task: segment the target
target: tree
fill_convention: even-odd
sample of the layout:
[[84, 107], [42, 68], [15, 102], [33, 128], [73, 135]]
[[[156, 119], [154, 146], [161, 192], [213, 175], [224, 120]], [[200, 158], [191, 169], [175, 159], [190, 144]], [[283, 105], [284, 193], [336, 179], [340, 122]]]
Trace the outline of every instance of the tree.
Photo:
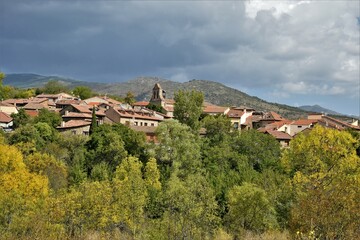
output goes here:
[[203, 111], [203, 106], [204, 98], [203, 93], [194, 90], [188, 91], [179, 90], [175, 95], [174, 100], [175, 100], [174, 111], [174, 118], [178, 120], [181, 123], [188, 125], [192, 130], [196, 131], [200, 128], [200, 124], [199, 120], [200, 116]]
[[227, 219], [229, 222], [230, 227], [235, 233], [239, 233], [242, 229], [240, 228], [254, 231], [258, 233], [262, 232], [277, 225], [276, 220], [275, 212], [274, 208], [268, 199], [266, 192], [262, 189], [253, 184], [247, 183], [243, 183], [242, 186], [236, 186], [228, 193], [229, 211], [227, 215]]
[[[28, 224], [34, 215], [42, 211], [43, 203], [47, 196], [49, 191], [47, 178], [38, 174], [29, 172], [24, 162], [20, 151], [13, 146], [4, 145], [0, 145], [0, 210], [0, 232], [12, 233], [16, 236], [20, 236], [30, 232], [30, 228]], [[2, 237], [8, 238], [4, 234]]]
[[360, 181], [360, 159], [356, 152], [356, 141], [348, 132], [335, 130], [317, 126], [306, 136], [301, 134], [290, 143], [290, 148], [283, 153], [282, 161], [291, 179], [295, 195], [295, 200], [291, 212], [290, 227], [293, 233], [298, 231], [305, 234], [312, 232], [314, 236], [323, 239], [353, 239], [360, 235], [360, 211], [360, 195], [358, 188]]
[[161, 113], [166, 114], [166, 112], [163, 107], [152, 103], [150, 103], [145, 107], [147, 108], [155, 111]]
[[133, 157], [126, 157], [116, 169], [115, 176], [113, 180], [114, 188], [114, 206], [116, 215], [112, 217], [118, 225], [123, 225], [130, 230], [135, 239], [137, 235], [140, 232], [141, 226], [144, 220], [144, 210], [147, 200], [147, 196], [146, 185], [142, 175], [142, 164], [137, 158]]
[[[37, 147], [35, 148], [40, 149], [44, 146], [44, 140], [40, 135], [36, 128], [33, 125], [27, 124], [18, 128], [13, 132], [11, 134], [9, 138], [9, 143], [12, 144], [19, 146], [19, 145], [24, 144], [30, 143], [31, 144], [27, 146]], [[28, 149], [30, 154], [32, 152], [36, 149]], [[21, 149], [23, 152], [27, 152], [28, 152], [26, 148], [25, 150]], [[27, 145], [23, 146], [26, 147], [26, 146]]]
[[91, 89], [91, 88], [84, 86], [79, 86], [75, 87], [72, 91], [72, 93], [74, 96], [78, 96], [81, 100], [86, 99], [91, 98], [94, 94]]
[[5, 78], [5, 74], [2, 72], [0, 72], [0, 85], [4, 84], [3, 83], [3, 79]]
[[169, 120], [161, 123], [156, 130], [156, 133], [159, 144], [155, 146], [155, 151], [156, 157], [159, 161], [163, 176], [167, 179], [170, 171], [179, 170], [178, 173], [183, 176], [198, 171], [201, 166], [200, 157], [200, 142], [198, 136], [193, 133], [187, 125], [182, 124], [175, 120]]
[[243, 132], [235, 138], [232, 144], [233, 148], [239, 153], [243, 155], [247, 156], [249, 162], [253, 167], [256, 171], [260, 172], [267, 168], [277, 169], [281, 168], [280, 160], [280, 156], [281, 152], [280, 149], [280, 145], [274, 137], [259, 132], [255, 130], [248, 130], [250, 131]]
[[89, 131], [90, 136], [93, 132], [94, 132], [98, 125], [97, 123], [97, 119], [95, 106], [93, 106], [92, 113], [92, 119]]
[[89, 175], [93, 167], [97, 164], [102, 162], [106, 162], [110, 168], [113, 173], [116, 168], [127, 155], [127, 152], [124, 147], [124, 142], [119, 134], [112, 130], [112, 126], [104, 124], [98, 127], [95, 132], [92, 133], [90, 140], [86, 143], [87, 155], [87, 170]]
[[43, 108], [39, 110], [39, 114], [34, 119], [34, 123], [36, 123], [41, 122], [46, 123], [50, 126], [54, 128], [58, 127], [61, 124], [62, 120], [62, 119], [59, 113], [52, 111], [49, 110], [45, 108]]
[[11, 114], [11, 116], [13, 119], [13, 128], [15, 129], [26, 124], [30, 122], [30, 116], [26, 113], [25, 109], [21, 108], [20, 108], [16, 114], [14, 113]]
[[129, 153], [127, 154], [137, 157], [143, 162], [145, 162], [148, 158], [146, 151], [146, 138], [144, 133], [135, 131], [127, 126], [124, 125], [120, 123], [116, 124], [112, 124], [112, 130], [113, 131], [120, 136], [124, 143], [125, 150]]
[[125, 103], [129, 104], [131, 107], [135, 102], [135, 98], [133, 93], [129, 91], [128, 93], [127, 91], [126, 97], [124, 99]]
[[165, 192], [165, 212], [163, 218], [163, 223], [162, 227], [164, 230], [163, 237], [169, 239], [210, 239], [213, 234], [218, 227], [219, 219], [216, 215], [217, 211], [217, 206], [214, 193], [202, 174], [191, 174], [182, 180], [173, 174], [166, 185]]
[[67, 186], [67, 170], [65, 165], [61, 162], [56, 160], [52, 155], [38, 153], [34, 153], [26, 157], [24, 161], [30, 172], [45, 176], [49, 179], [49, 186], [54, 190], [58, 190]]
[[51, 94], [57, 94], [63, 92], [67, 92], [69, 91], [67, 87], [59, 81], [57, 80], [49, 80], [40, 91], [44, 93]]
[[225, 141], [229, 137], [231, 129], [232, 129], [230, 120], [227, 116], [223, 115], [214, 116], [210, 115], [207, 115], [202, 121], [203, 126], [206, 130], [206, 138], [211, 142], [209, 143], [213, 146]]

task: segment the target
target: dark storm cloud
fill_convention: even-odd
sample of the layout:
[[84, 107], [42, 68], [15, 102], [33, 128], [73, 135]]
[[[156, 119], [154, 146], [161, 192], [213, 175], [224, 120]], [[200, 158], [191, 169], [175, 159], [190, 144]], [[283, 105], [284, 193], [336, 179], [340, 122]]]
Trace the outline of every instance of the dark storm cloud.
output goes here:
[[[141, 75], [157, 76], [182, 81], [193, 79], [210, 79], [257, 93], [268, 93], [259, 97], [278, 100], [293, 104], [299, 100], [290, 98], [295, 95], [304, 96], [310, 99], [312, 95], [337, 96], [344, 103], [358, 100], [359, 86], [359, 38], [358, 5], [350, 2], [275, 1], [233, 1], [219, 2], [213, 1], [30, 1], [1, 1], [0, 6], [0, 70], [10, 72], [33, 72], [43, 74], [55, 74], [87, 80], [100, 81], [122, 81]], [[355, 107], [348, 107], [352, 112], [357, 111]]]

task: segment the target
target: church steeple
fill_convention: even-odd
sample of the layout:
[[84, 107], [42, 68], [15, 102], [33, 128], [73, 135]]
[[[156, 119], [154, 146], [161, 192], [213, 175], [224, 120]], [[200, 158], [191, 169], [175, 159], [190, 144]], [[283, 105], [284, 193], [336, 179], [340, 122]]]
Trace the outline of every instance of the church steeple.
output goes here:
[[164, 106], [165, 102], [164, 101], [166, 97], [166, 91], [164, 91], [161, 87], [159, 83], [156, 83], [154, 87], [153, 88], [152, 96], [150, 100], [150, 102], [157, 105]]

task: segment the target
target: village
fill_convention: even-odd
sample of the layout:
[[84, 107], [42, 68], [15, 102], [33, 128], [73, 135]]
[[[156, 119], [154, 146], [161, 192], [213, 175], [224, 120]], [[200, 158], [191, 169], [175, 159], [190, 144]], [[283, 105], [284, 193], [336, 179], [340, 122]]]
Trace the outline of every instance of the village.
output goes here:
[[[145, 133], [147, 141], [157, 142], [155, 131], [160, 122], [165, 120], [174, 118], [174, 100], [166, 98], [166, 92], [157, 82], [152, 90], [152, 96], [149, 102], [145, 101], [136, 102], [131, 105], [118, 101], [106, 96], [96, 96], [83, 100], [67, 93], [51, 94], [41, 94], [29, 99], [8, 99], [0, 102], [0, 127], [6, 132], [12, 131], [13, 121], [11, 114], [17, 114], [20, 109], [24, 109], [27, 114], [31, 117], [37, 116], [40, 109], [44, 108], [54, 112], [58, 112], [62, 118], [62, 122], [56, 129], [60, 132], [69, 133], [77, 135], [89, 135], [93, 109], [96, 116], [97, 125], [106, 124], [120, 123], [125, 125], [136, 131]], [[256, 129], [260, 132], [271, 135], [279, 142], [282, 147], [288, 147], [291, 140], [299, 134], [309, 132], [316, 125], [339, 130], [352, 129], [360, 132], [359, 121], [354, 119], [351, 124], [322, 113], [309, 113], [306, 119], [289, 120], [284, 118], [275, 112], [265, 112], [244, 106], [235, 106], [229, 107], [217, 106], [204, 101], [203, 114], [208, 115], [225, 115], [230, 119], [232, 127], [234, 131], [243, 131], [251, 129]], [[161, 107], [164, 111], [161, 113], [148, 108], [149, 103]], [[205, 134], [207, 129], [201, 129], [200, 134]]]

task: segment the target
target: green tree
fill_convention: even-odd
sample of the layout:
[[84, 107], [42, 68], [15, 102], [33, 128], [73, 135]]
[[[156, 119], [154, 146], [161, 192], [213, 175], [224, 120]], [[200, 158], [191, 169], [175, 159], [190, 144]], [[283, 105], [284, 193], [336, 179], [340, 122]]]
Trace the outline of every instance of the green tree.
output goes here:
[[216, 145], [223, 142], [227, 140], [230, 135], [230, 132], [232, 128], [230, 119], [226, 116], [225, 115], [221, 115], [215, 116], [209, 115], [202, 119], [202, 124], [206, 130], [206, 137], [210, 142], [211, 145]]
[[198, 171], [201, 166], [200, 157], [200, 141], [198, 136], [193, 133], [187, 125], [182, 124], [175, 120], [169, 120], [161, 123], [157, 128], [156, 133], [159, 143], [155, 147], [155, 154], [160, 163], [162, 174], [165, 179], [169, 177], [169, 173], [177, 169], [179, 174], [184, 176], [191, 173]]
[[2, 72], [0, 72], [0, 85], [4, 84], [3, 83], [3, 79], [5, 78], [5, 74]]
[[249, 162], [253, 167], [256, 170], [260, 172], [268, 168], [278, 169], [281, 168], [280, 159], [281, 152], [280, 145], [274, 137], [259, 132], [255, 130], [249, 130], [238, 135], [234, 140], [232, 144], [233, 148], [239, 153], [246, 156]]
[[127, 91], [126, 97], [124, 99], [125, 103], [129, 104], [131, 107], [135, 102], [136, 101], [133, 93], [129, 91], [128, 93]]
[[125, 150], [124, 143], [120, 135], [113, 131], [110, 125], [103, 124], [98, 127], [95, 132], [91, 134], [90, 140], [86, 143], [86, 147], [88, 152], [87, 157], [87, 170], [89, 175], [93, 167], [97, 164], [105, 161], [113, 172], [116, 168], [127, 155], [127, 151]]
[[203, 93], [194, 90], [188, 91], [179, 90], [174, 97], [175, 102], [174, 109], [174, 118], [178, 120], [181, 123], [188, 125], [191, 129], [196, 131], [200, 128], [200, 124], [199, 119], [203, 111], [203, 106], [204, 98]]
[[360, 159], [356, 153], [356, 140], [347, 132], [324, 128], [317, 126], [306, 136], [301, 134], [291, 142], [290, 147], [283, 155], [282, 161], [287, 170], [291, 179], [295, 195], [295, 199], [291, 213], [290, 226], [293, 233], [298, 231], [306, 234], [310, 232], [316, 237], [323, 239], [353, 239], [360, 235], [360, 227], [359, 223], [360, 215], [360, 204], [358, 187], [360, 183]]
[[201, 174], [189, 174], [183, 181], [175, 175], [177, 174], [173, 174], [166, 185], [165, 192], [165, 209], [162, 228], [164, 229], [163, 235], [168, 239], [211, 239], [211, 238], [218, 226], [219, 219], [216, 215], [217, 211], [217, 206], [214, 194], [211, 188], [204, 178]]
[[[27, 124], [18, 128], [13, 132], [11, 134], [9, 138], [9, 143], [15, 145], [20, 146], [21, 144], [25, 144], [29, 143], [30, 145], [27, 146], [37, 147], [35, 148], [40, 149], [44, 146], [45, 142], [37, 130], [33, 125]], [[36, 149], [29, 149], [30, 151], [29, 153], [33, 152]], [[25, 153], [26, 152], [28, 150], [24, 149]], [[22, 146], [26, 147], [26, 144]]]
[[69, 91], [67, 87], [59, 81], [57, 80], [49, 80], [40, 91], [44, 93], [51, 94], [57, 94], [63, 92], [67, 92]]
[[35, 129], [36, 129], [44, 143], [46, 142], [48, 144], [56, 139], [58, 135], [58, 132], [48, 124], [44, 122], [39, 122], [33, 125]]
[[49, 110], [45, 108], [43, 108], [39, 110], [39, 114], [34, 119], [34, 123], [36, 123], [41, 122], [46, 123], [50, 126], [54, 128], [60, 126], [62, 119], [59, 113], [52, 111]]
[[137, 157], [143, 162], [145, 162], [148, 158], [146, 151], [146, 138], [144, 133], [135, 131], [130, 128], [129, 127], [119, 123], [117, 124], [113, 124], [112, 127], [112, 131], [119, 135], [123, 141], [125, 149], [128, 153], [130, 155]]
[[242, 186], [236, 186], [228, 192], [229, 211], [227, 215], [227, 219], [229, 223], [229, 227], [233, 230], [235, 234], [241, 234], [242, 229], [250, 230], [258, 233], [262, 232], [266, 230], [277, 226], [276, 217], [274, 208], [268, 199], [266, 192], [264, 190], [253, 184], [247, 183], [243, 183]]
[[92, 119], [89, 132], [90, 135], [94, 132], [98, 125], [97, 123], [97, 119], [95, 106], [93, 106], [92, 113]]
[[79, 86], [75, 87], [72, 91], [72, 93], [74, 96], [78, 96], [80, 99], [84, 100], [85, 99], [91, 98], [94, 94], [91, 89], [91, 88], [84, 86]]
[[13, 119], [13, 128], [15, 129], [26, 124], [30, 122], [30, 116], [26, 113], [25, 109], [21, 108], [20, 108], [16, 114], [14, 113], [11, 114], [11, 116]]
[[166, 114], [166, 113], [165, 109], [161, 106], [151, 103], [150, 103], [145, 107], [147, 108], [155, 111], [161, 113]]

